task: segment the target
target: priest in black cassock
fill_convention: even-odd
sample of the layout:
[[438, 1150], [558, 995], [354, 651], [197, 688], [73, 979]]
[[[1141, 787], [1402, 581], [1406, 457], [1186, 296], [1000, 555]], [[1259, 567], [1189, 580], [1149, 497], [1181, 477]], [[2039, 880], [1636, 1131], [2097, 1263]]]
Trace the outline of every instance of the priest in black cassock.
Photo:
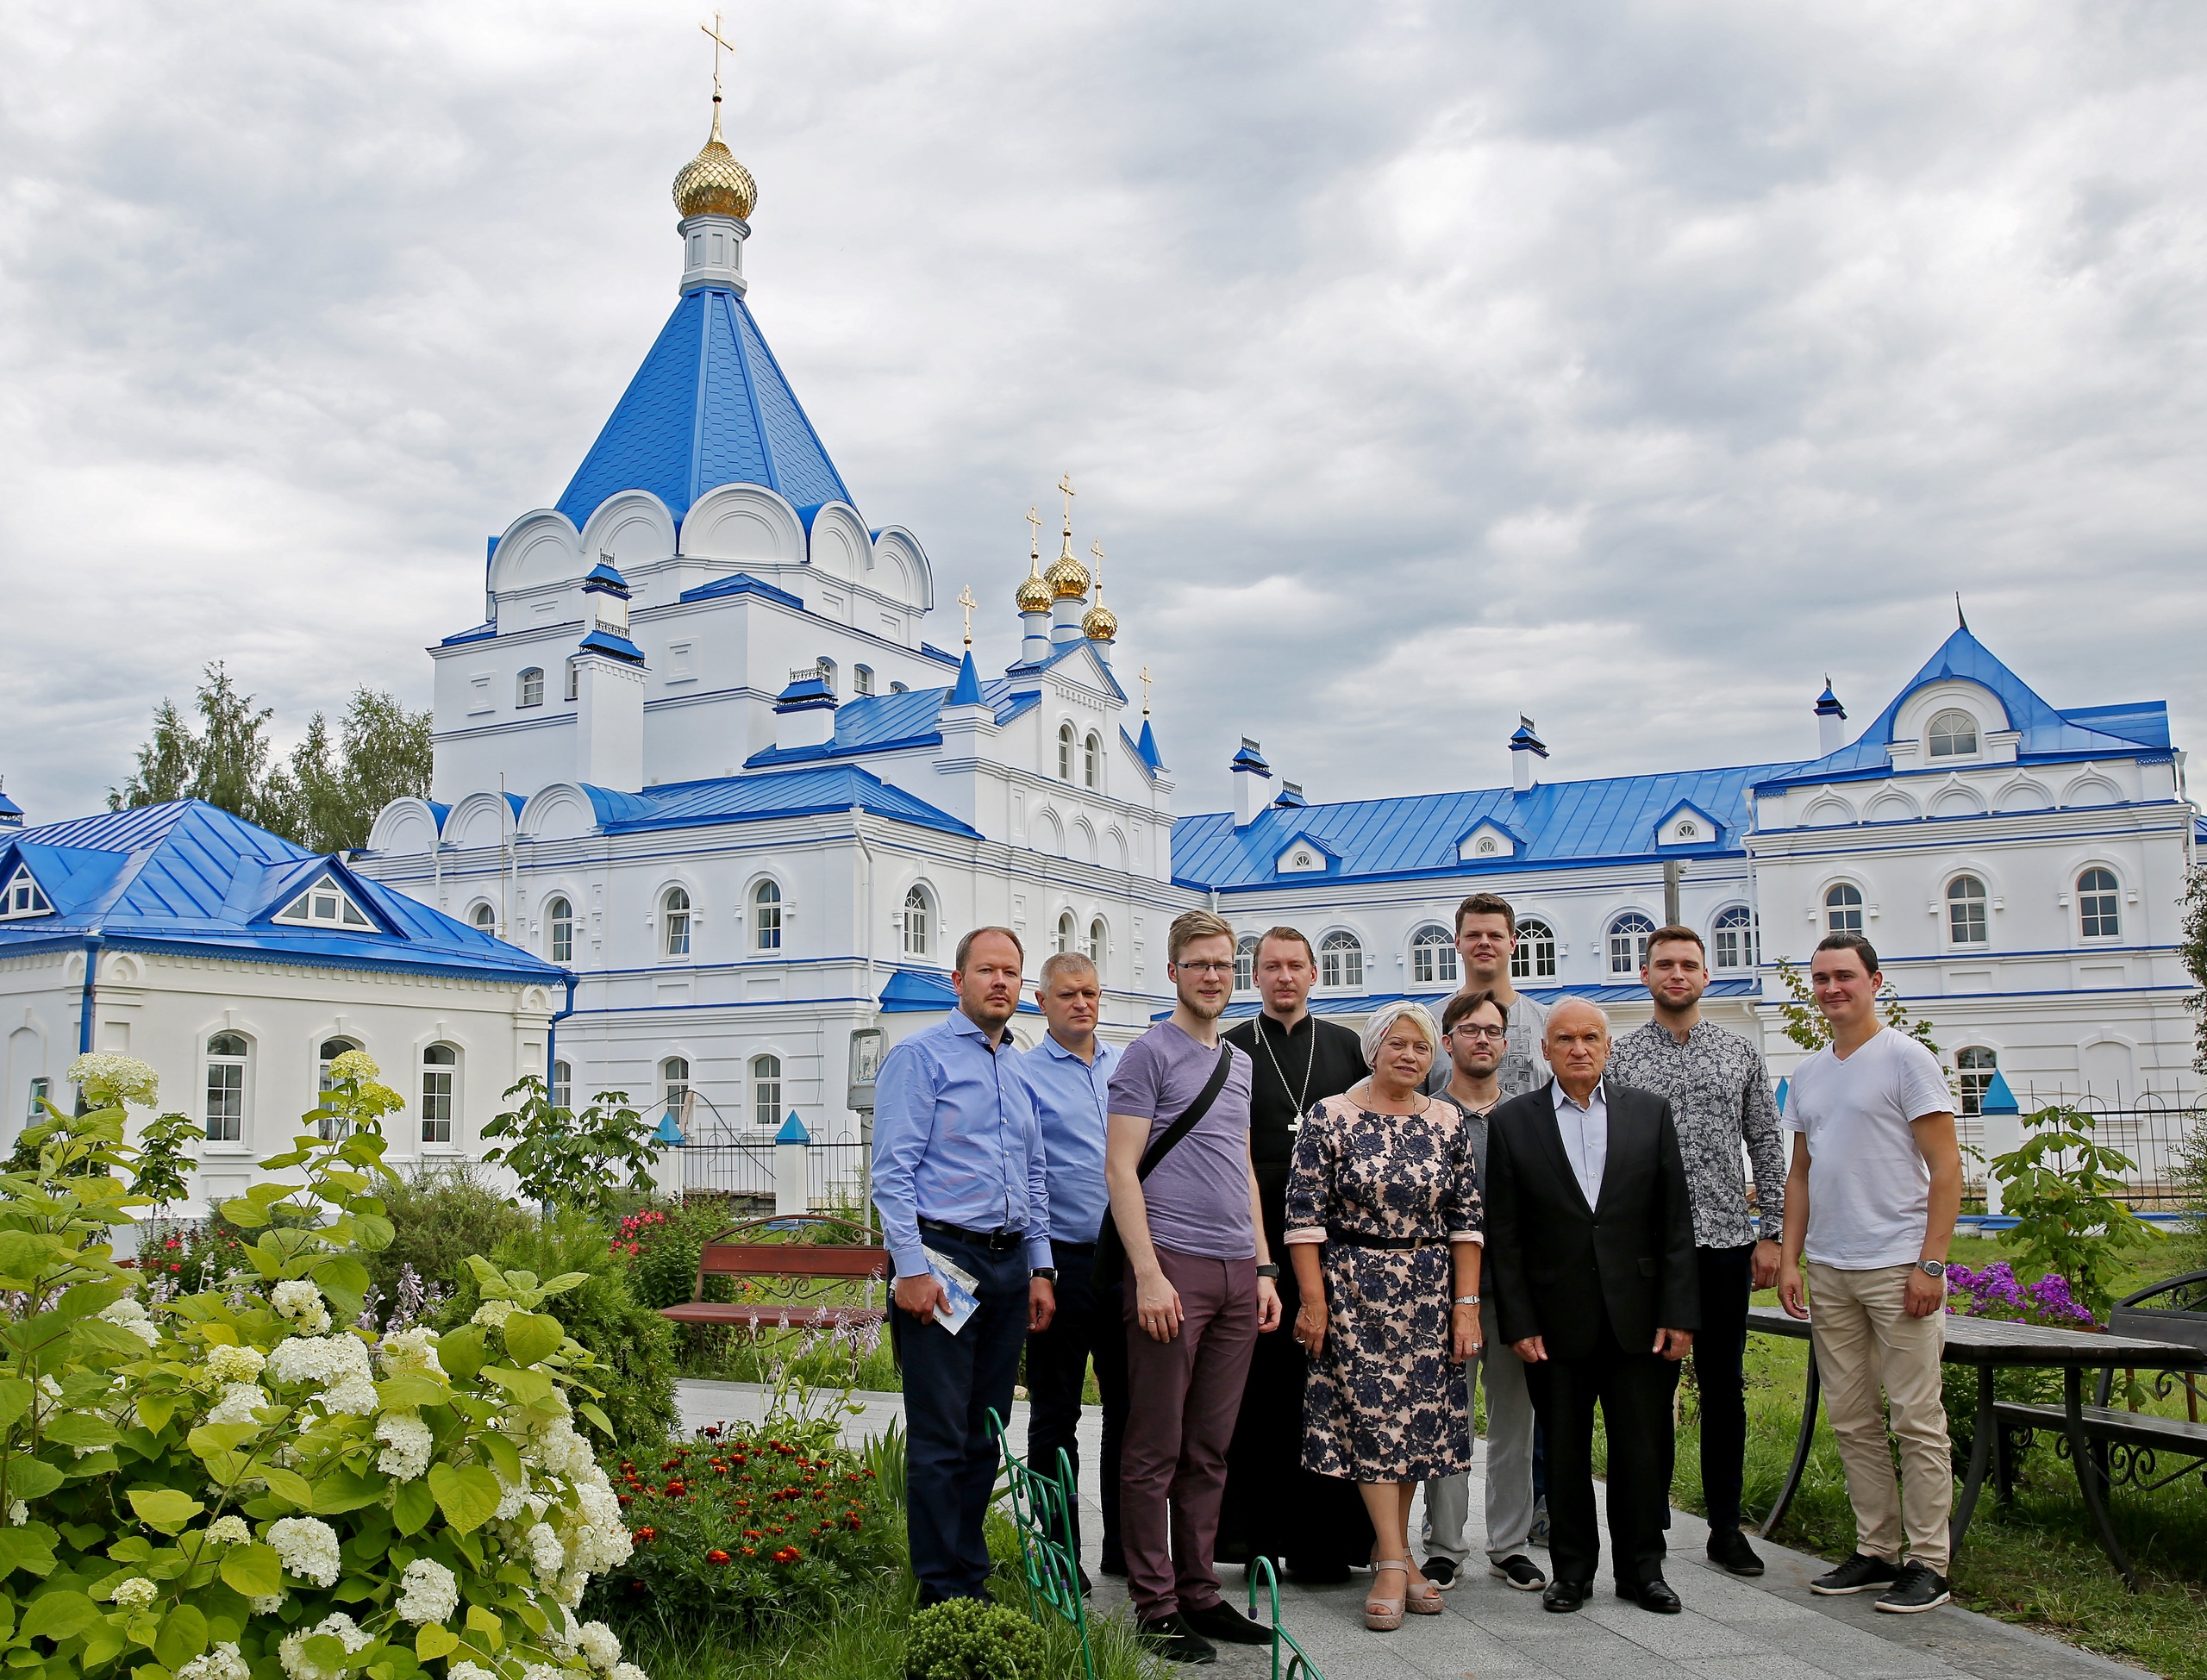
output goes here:
[[[1307, 1358], [1291, 1334], [1299, 1301], [1293, 1275], [1284, 1267], [1278, 1283], [1283, 1310], [1279, 1328], [1259, 1336], [1231, 1447], [1216, 1552], [1217, 1561], [1247, 1563], [1256, 1555], [1268, 1555], [1305, 1582], [1340, 1581], [1369, 1559], [1374, 1535], [1356, 1484], [1302, 1468]], [[1254, 1065], [1251, 1149], [1270, 1252], [1284, 1253], [1285, 1200], [1297, 1127], [1313, 1103], [1347, 1090], [1368, 1072], [1356, 1033], [1310, 1015], [1306, 1000], [1317, 975], [1315, 954], [1306, 936], [1293, 928], [1276, 927], [1262, 935], [1254, 956], [1254, 981], [1263, 1000], [1260, 1013], [1221, 1035], [1248, 1054]]]

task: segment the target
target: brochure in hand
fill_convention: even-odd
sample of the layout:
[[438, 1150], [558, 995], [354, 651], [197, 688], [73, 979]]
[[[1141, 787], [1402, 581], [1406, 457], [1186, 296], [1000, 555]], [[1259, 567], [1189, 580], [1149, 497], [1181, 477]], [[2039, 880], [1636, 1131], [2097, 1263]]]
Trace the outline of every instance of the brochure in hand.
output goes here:
[[977, 1281], [972, 1275], [932, 1247], [922, 1247], [930, 1272], [942, 1286], [947, 1298], [946, 1305], [936, 1308], [935, 1318], [954, 1336], [978, 1308]]

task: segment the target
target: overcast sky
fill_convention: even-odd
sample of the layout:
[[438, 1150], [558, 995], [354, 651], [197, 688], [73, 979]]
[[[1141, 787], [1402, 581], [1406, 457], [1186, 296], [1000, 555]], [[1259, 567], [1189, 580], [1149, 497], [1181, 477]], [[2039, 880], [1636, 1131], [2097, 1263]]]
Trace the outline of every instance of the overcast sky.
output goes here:
[[[973, 586], [983, 654], [1011, 658], [1029, 506], [1071, 472], [1079, 547], [1103, 537], [1123, 672], [1149, 665], [1181, 813], [1227, 803], [1226, 762], [1242, 732], [1320, 800], [1507, 782], [1505, 738], [1529, 712], [1567, 777], [1806, 757], [1826, 671], [1861, 725], [1949, 630], [1959, 590], [1973, 629], [2057, 706], [2166, 696], [2184, 745], [2206, 715], [2207, 9], [2189, 3], [1146, 4], [1083, 7], [976, 3], [736, 6], [726, 131], [761, 187], [747, 258], [753, 308], [867, 520], [917, 532], [945, 599]], [[667, 183], [704, 137], [711, 64], [697, 1], [509, 5], [236, 0], [217, 8], [17, 0], [0, 13], [0, 582], [7, 605], [0, 772], [35, 822], [94, 809], [127, 772], [152, 706], [218, 657], [296, 734], [362, 682], [428, 703], [427, 643], [478, 621], [485, 536], [559, 495], [672, 306], [680, 260]]]

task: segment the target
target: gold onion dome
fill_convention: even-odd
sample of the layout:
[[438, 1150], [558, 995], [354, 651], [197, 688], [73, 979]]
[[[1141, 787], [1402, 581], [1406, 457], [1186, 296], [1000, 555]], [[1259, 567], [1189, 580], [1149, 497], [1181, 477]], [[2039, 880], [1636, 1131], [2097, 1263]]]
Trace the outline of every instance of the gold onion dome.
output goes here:
[[700, 153], [678, 173], [672, 185], [672, 198], [682, 217], [711, 214], [747, 220], [756, 204], [757, 189], [753, 177], [732, 154], [722, 136], [716, 94], [710, 135]]
[[1097, 604], [1090, 609], [1080, 621], [1084, 635], [1090, 640], [1108, 641], [1116, 640], [1118, 623], [1115, 612], [1102, 604], [1100, 598]]
[[1089, 571], [1071, 550], [1071, 534], [1067, 531], [1060, 554], [1043, 577], [1055, 599], [1085, 599], [1091, 588]]
[[1052, 606], [1053, 596], [1051, 586], [1037, 569], [1031, 567], [1029, 576], [1016, 590], [1015, 598], [1018, 610], [1022, 615], [1047, 612]]

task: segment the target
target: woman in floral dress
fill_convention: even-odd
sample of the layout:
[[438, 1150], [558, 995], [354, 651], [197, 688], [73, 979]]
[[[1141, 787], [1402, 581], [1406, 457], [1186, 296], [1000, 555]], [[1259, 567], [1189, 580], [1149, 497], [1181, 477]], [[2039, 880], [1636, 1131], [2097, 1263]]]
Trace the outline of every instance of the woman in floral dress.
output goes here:
[[[1376, 1011], [1362, 1034], [1371, 1077], [1343, 1095], [1315, 1104], [1300, 1128], [1287, 1192], [1285, 1238], [1304, 1302], [1293, 1332], [1313, 1363], [1305, 1400], [1304, 1467], [1358, 1483], [1378, 1536], [1366, 1624], [1378, 1632], [1399, 1628], [1404, 1612], [1439, 1614], [1439, 1590], [1411, 1563], [1406, 1528], [1415, 1490], [1422, 1481], [1470, 1467], [1464, 1362], [1479, 1352], [1480, 1195], [1464, 1115], [1451, 1100], [1422, 1091], [1440, 1039], [1430, 1015], [1418, 1004], [1401, 1002]], [[1403, 1591], [1389, 1596], [1381, 1585], [1399, 1571]]]

